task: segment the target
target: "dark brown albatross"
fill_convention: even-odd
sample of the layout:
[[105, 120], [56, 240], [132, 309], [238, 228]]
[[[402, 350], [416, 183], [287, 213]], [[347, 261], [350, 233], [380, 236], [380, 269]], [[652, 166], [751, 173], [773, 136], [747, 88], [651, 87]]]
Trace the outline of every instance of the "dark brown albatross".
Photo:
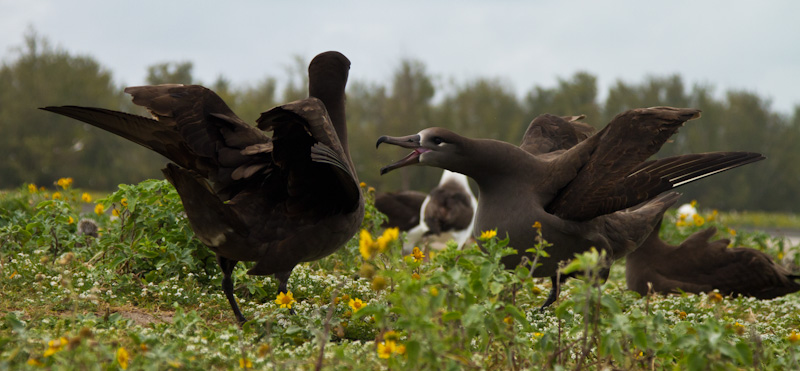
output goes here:
[[[261, 114], [256, 128], [239, 119], [215, 93], [201, 86], [169, 85], [133, 87], [124, 90], [133, 96], [134, 104], [145, 106], [155, 119], [103, 109], [71, 106], [42, 108], [85, 122], [116, 134], [161, 154], [173, 161], [162, 171], [180, 195], [189, 221], [198, 239], [215, 252], [223, 274], [222, 287], [238, 321], [246, 321], [234, 299], [231, 274], [238, 261], [255, 261], [256, 265], [247, 272], [253, 275], [275, 275], [279, 282], [279, 292], [287, 292], [287, 282], [293, 268], [301, 262], [317, 260], [334, 252], [354, 235], [363, 220], [364, 205], [357, 177], [348, 151], [344, 92], [351, 62], [339, 52], [326, 52], [316, 56], [309, 65], [309, 98], [280, 106]], [[264, 131], [274, 131], [270, 139]]]
[[760, 299], [770, 299], [792, 293], [800, 290], [799, 276], [791, 273], [785, 268], [777, 264], [766, 254], [758, 250], [744, 247], [728, 248], [730, 239], [709, 240], [716, 232], [716, 228], [712, 227], [692, 234], [678, 246], [668, 244], [659, 238], [660, 224], [638, 249], [626, 257], [626, 282], [629, 290], [635, 291], [644, 296], [648, 294], [648, 283], [652, 284], [652, 291], [665, 294], [683, 292], [699, 293], [712, 291], [717, 288], [722, 295], [739, 295], [750, 296]]
[[[551, 304], [557, 298], [559, 281], [555, 279], [558, 263], [592, 247], [605, 250], [611, 260], [619, 259], [634, 250], [646, 239], [667, 208], [677, 200], [678, 194], [665, 191], [712, 174], [763, 159], [759, 153], [729, 152], [678, 156], [654, 161], [647, 161], [686, 121], [699, 117], [699, 110], [664, 107], [628, 110], [615, 117], [603, 130], [583, 140], [587, 135], [564, 119], [550, 115], [541, 116], [532, 122], [520, 147], [491, 139], [469, 139], [442, 128], [428, 128], [415, 135], [403, 137], [381, 137], [376, 144], [384, 142], [415, 150], [402, 160], [381, 169], [382, 174], [400, 167], [416, 164], [439, 167], [464, 174], [474, 179], [480, 188], [480, 196], [474, 233], [497, 228], [499, 235], [509, 235], [510, 245], [522, 250], [534, 245], [538, 233], [530, 225], [540, 221], [544, 238], [554, 245], [548, 252], [551, 257], [539, 260], [542, 265], [533, 272], [536, 277], [553, 277], [554, 287], [544, 306]], [[558, 123], [554, 126], [548, 122], [561, 120], [577, 132], [572, 139], [558, 135], [536, 136], [537, 131], [562, 128]], [[503, 262], [508, 269], [521, 263], [522, 254], [505, 256]], [[553, 142], [553, 138], [567, 138]]]

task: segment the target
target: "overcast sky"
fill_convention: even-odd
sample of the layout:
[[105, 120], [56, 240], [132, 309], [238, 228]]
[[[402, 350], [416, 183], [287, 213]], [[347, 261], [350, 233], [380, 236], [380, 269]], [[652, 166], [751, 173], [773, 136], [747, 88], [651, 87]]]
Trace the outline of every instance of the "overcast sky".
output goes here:
[[282, 77], [296, 54], [307, 60], [323, 50], [339, 50], [352, 60], [350, 78], [387, 84], [401, 57], [421, 60], [441, 84], [453, 78], [460, 82], [478, 76], [503, 78], [521, 94], [536, 85], [552, 87], [559, 78], [569, 78], [577, 71], [587, 71], [598, 77], [601, 92], [618, 79], [634, 83], [649, 75], [662, 76], [679, 73], [687, 84], [714, 85], [718, 93], [728, 89], [747, 89], [773, 101], [773, 108], [789, 114], [800, 101], [800, 1], [548, 1], [392, 1], [227, 1], [223, 2], [171, 0], [0, 0], [0, 55], [5, 63], [16, 58], [12, 48], [20, 45], [29, 26], [56, 45], [77, 54], [91, 55], [112, 71], [117, 82], [132, 86], [144, 83], [147, 65], [169, 61], [193, 61], [195, 78], [211, 84], [221, 74], [236, 84], [252, 83], [269, 76]]

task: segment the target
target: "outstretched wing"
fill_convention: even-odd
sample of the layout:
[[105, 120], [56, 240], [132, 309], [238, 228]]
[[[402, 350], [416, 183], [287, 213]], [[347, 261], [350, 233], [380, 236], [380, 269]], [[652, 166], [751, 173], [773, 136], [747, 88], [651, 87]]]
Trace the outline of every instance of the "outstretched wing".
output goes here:
[[250, 182], [259, 183], [271, 170], [271, 140], [265, 133], [239, 119], [214, 92], [201, 86], [168, 84], [152, 86], [130, 87], [124, 90], [133, 96], [134, 103], [143, 106], [153, 115], [155, 119], [105, 109], [73, 106], [47, 107], [43, 109], [77, 119], [123, 137], [161, 154], [182, 167], [194, 171], [211, 182], [216, 193], [224, 200], [230, 199], [243, 189], [247, 188]]

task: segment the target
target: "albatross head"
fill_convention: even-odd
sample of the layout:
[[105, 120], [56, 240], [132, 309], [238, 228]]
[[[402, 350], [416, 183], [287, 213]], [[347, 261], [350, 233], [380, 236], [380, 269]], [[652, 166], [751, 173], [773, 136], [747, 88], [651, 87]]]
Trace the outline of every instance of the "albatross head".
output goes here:
[[406, 148], [410, 148], [414, 150], [405, 157], [394, 163], [386, 166], [381, 169], [381, 175], [385, 174], [395, 169], [416, 164], [437, 167], [450, 170], [454, 170], [452, 167], [460, 152], [465, 138], [446, 129], [434, 127], [425, 129], [416, 134], [402, 137], [396, 137], [382, 136], [377, 140], [376, 148], [382, 143], [386, 143]]

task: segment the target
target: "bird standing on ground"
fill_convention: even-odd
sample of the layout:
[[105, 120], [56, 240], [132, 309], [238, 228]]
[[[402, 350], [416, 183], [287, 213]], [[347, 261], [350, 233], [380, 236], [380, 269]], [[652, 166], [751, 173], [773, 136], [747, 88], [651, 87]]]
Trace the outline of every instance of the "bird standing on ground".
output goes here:
[[70, 106], [43, 108], [79, 120], [123, 137], [161, 154], [172, 161], [163, 171], [165, 176], [177, 189], [196, 237], [215, 252], [223, 274], [222, 287], [238, 322], [246, 321], [234, 298], [231, 274], [238, 261], [254, 261], [256, 265], [247, 272], [253, 275], [275, 275], [279, 282], [279, 292], [286, 292], [291, 271], [298, 263], [317, 260], [336, 251], [356, 233], [363, 219], [364, 203], [356, 173], [348, 150], [344, 92], [351, 62], [339, 52], [325, 52], [316, 56], [309, 65], [309, 98], [282, 105], [262, 114], [254, 127], [238, 118], [214, 92], [198, 85], [167, 85], [132, 87], [125, 89], [133, 98], [133, 102], [148, 109], [154, 119], [104, 109]]
[[[547, 250], [549, 257], [539, 259], [541, 266], [535, 269], [534, 276], [551, 276], [553, 288], [544, 306], [551, 304], [557, 298], [559, 282], [557, 278], [558, 263], [593, 247], [606, 251], [610, 260], [616, 260], [635, 250], [649, 235], [668, 207], [675, 203], [679, 195], [668, 190], [712, 174], [763, 159], [759, 153], [727, 152], [677, 156], [659, 160], [647, 160], [687, 121], [699, 117], [699, 110], [667, 107], [655, 107], [627, 111], [616, 116], [604, 129], [588, 137], [576, 126], [560, 117], [549, 115], [540, 116], [531, 123], [520, 147], [496, 140], [466, 138], [442, 128], [427, 128], [416, 134], [403, 137], [380, 137], [377, 144], [386, 143], [413, 149], [412, 153], [395, 163], [380, 169], [382, 174], [400, 167], [417, 164], [444, 168], [473, 178], [479, 186], [480, 194], [474, 234], [496, 228], [499, 236], [508, 235], [511, 245], [522, 251], [534, 245], [538, 234], [532, 225], [539, 221], [543, 237], [554, 246]], [[512, 269], [520, 263], [524, 252], [502, 258], [506, 267]], [[560, 136], [561, 128], [573, 133], [574, 138]], [[561, 144], [552, 138], [565, 138]]]

